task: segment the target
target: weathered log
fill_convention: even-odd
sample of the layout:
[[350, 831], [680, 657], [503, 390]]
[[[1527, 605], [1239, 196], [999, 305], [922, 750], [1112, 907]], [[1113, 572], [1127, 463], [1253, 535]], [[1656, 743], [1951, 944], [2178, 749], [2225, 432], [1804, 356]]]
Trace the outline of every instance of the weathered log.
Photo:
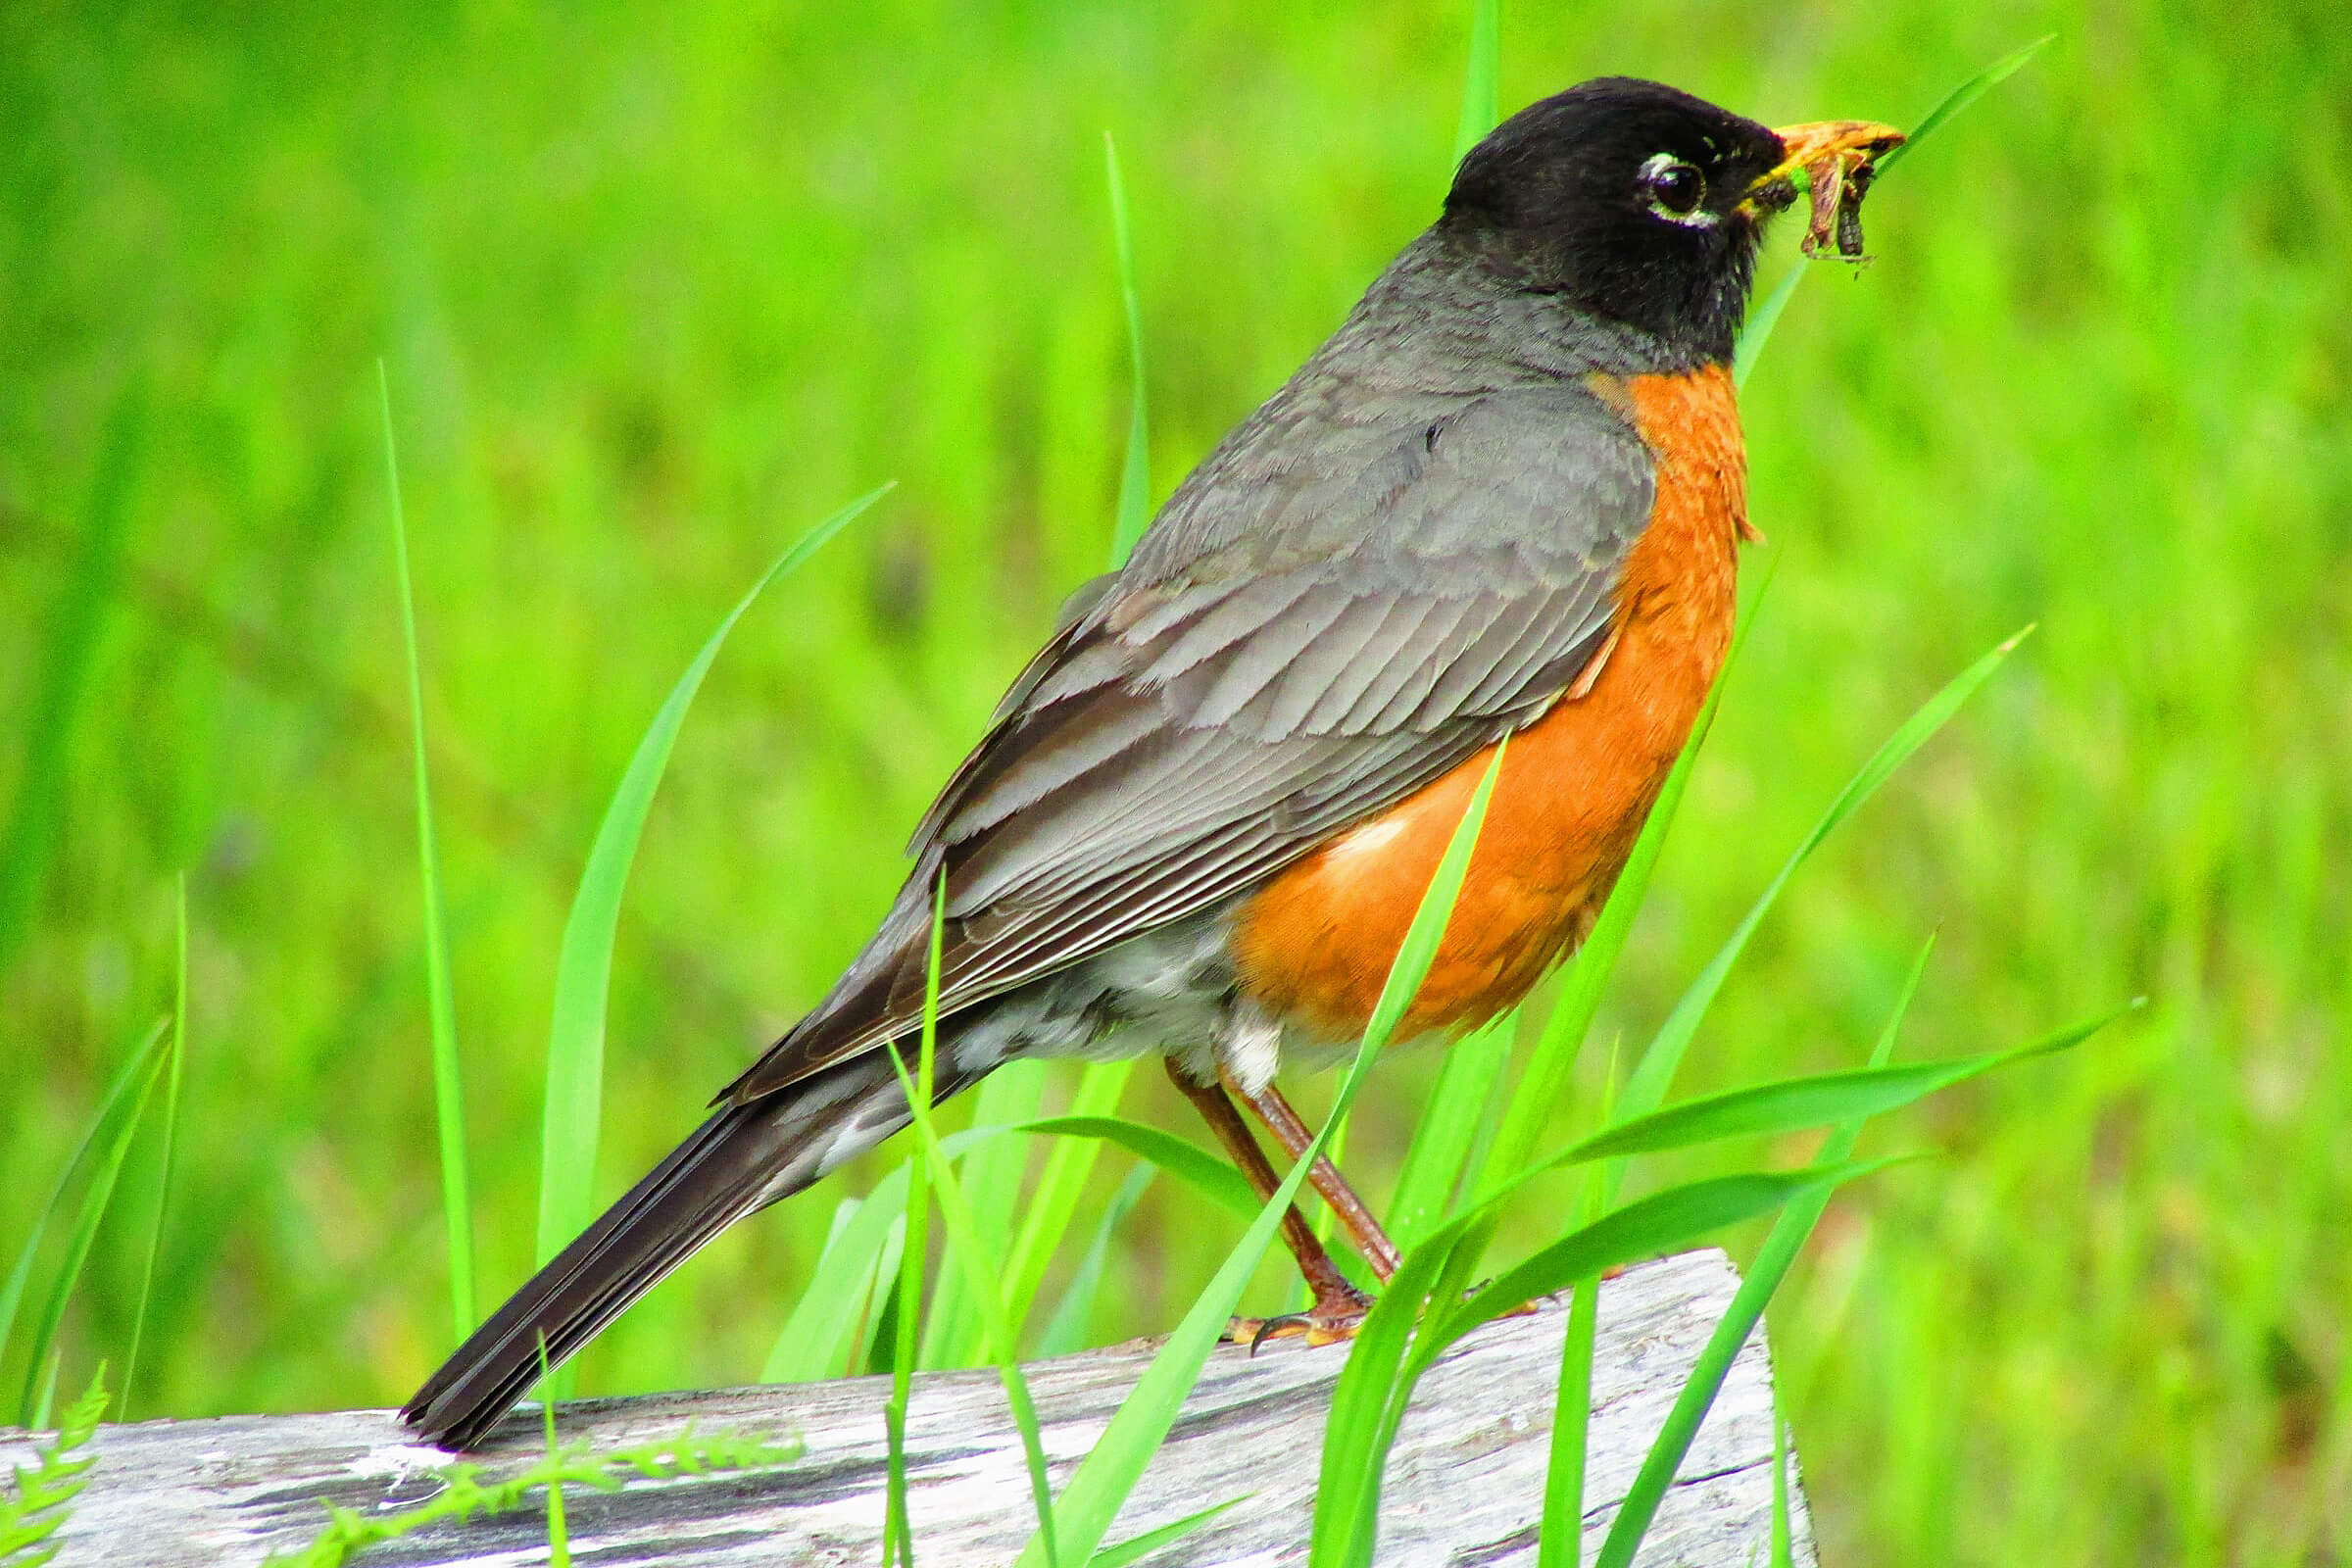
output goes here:
[[[651, 1443], [685, 1427], [804, 1440], [805, 1456], [774, 1470], [631, 1484], [621, 1492], [566, 1494], [573, 1560], [599, 1564], [876, 1563], [885, 1485], [884, 1378], [834, 1382], [580, 1401], [559, 1411], [559, 1434], [604, 1450]], [[409, 1505], [431, 1494], [444, 1454], [408, 1444], [387, 1411], [154, 1421], [101, 1429], [88, 1484], [64, 1530], [60, 1566], [248, 1564], [303, 1546], [324, 1525], [327, 1502], [364, 1512]], [[1388, 1468], [1379, 1555], [1382, 1564], [1532, 1564], [1565, 1312], [1555, 1301], [1535, 1314], [1488, 1324], [1442, 1359], [1422, 1381]], [[1325, 1413], [1346, 1350], [1276, 1342], [1253, 1356], [1236, 1347], [1217, 1350], [1169, 1439], [1111, 1532], [1115, 1543], [1236, 1496], [1248, 1499], [1148, 1560], [1158, 1565], [1303, 1562]], [[1589, 1562], [1696, 1355], [1738, 1284], [1727, 1258], [1710, 1250], [1643, 1265], [1605, 1283], [1601, 1292], [1585, 1517]], [[918, 1377], [909, 1415], [910, 1502], [918, 1560], [956, 1566], [1008, 1561], [1036, 1526], [1020, 1445], [996, 1375], [977, 1370]], [[1638, 1561], [1727, 1568], [1770, 1562], [1772, 1398], [1764, 1348], [1750, 1339], [1661, 1509]], [[1155, 1344], [1140, 1342], [1037, 1364], [1027, 1369], [1057, 1489], [1135, 1384]], [[533, 1506], [500, 1517], [442, 1522], [363, 1554], [364, 1564], [523, 1564], [546, 1559], [545, 1516]], [[512, 1474], [543, 1451], [538, 1415], [529, 1410], [505, 1425], [483, 1454], [488, 1475]], [[1790, 1498], [1796, 1562], [1815, 1561], [1791, 1458]], [[31, 1461], [25, 1434], [0, 1431], [0, 1468]]]

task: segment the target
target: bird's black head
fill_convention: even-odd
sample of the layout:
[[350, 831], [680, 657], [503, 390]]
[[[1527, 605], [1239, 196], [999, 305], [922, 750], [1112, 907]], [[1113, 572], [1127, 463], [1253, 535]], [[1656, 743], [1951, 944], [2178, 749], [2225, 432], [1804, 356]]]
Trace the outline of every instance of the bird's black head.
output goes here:
[[1595, 315], [1647, 331], [1693, 360], [1728, 361], [1750, 288], [1763, 220], [1794, 197], [1789, 180], [1768, 178], [1783, 168], [1788, 152], [1776, 131], [1666, 85], [1633, 78], [1609, 77], [1589, 81], [1523, 109], [1465, 156], [1449, 192], [1440, 228], [1517, 288], [1564, 295]]

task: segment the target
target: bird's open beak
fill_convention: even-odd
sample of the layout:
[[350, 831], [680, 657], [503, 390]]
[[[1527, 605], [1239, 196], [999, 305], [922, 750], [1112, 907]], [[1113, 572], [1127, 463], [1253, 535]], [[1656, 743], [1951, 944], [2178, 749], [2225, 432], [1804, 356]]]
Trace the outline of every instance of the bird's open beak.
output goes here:
[[1857, 121], [1824, 121], [1778, 128], [1775, 132], [1785, 147], [1784, 161], [1750, 187], [1751, 196], [1798, 171], [1843, 154], [1860, 154], [1864, 163], [1880, 156], [1908, 139], [1902, 131], [1881, 123]]

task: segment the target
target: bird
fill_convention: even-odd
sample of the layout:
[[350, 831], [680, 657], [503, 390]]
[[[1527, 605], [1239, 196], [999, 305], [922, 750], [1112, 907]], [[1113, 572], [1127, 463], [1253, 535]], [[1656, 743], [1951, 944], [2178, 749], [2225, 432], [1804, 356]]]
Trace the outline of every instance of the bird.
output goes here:
[[[1513, 1005], [1587, 935], [1713, 684], [1729, 644], [1746, 517], [1744, 446], [1730, 367], [1767, 220], [1794, 203], [1799, 172], [1861, 167], [1902, 135], [1869, 121], [1823, 121], [1774, 130], [1669, 85], [1619, 75], [1589, 80], [1518, 111], [1461, 158], [1437, 220], [1383, 270], [1329, 340], [1190, 472], [1118, 569], [1081, 586], [911, 835], [909, 873], [872, 937], [817, 1004], [717, 1096], [700, 1126], [474, 1332], [400, 1411], [416, 1435], [452, 1450], [476, 1446], [534, 1382], [730, 1224], [805, 1188], [911, 1121], [893, 1049], [920, 1031], [938, 898], [937, 1101], [1019, 1057], [1107, 1059], [1155, 1054], [1263, 1198], [1278, 1178], [1240, 1111], [1247, 1106], [1295, 1160], [1311, 1137], [1274, 1076], [1351, 1054], [1421, 898], [1496, 749], [1508, 740], [1467, 873], [1436, 958], [1394, 1038], [1446, 1040]], [[1315, 1300], [1280, 1325], [1320, 1341], [1347, 1337], [1369, 1306], [1294, 1209], [1281, 1228]], [[1369, 1208], [1326, 1160], [1310, 1176], [1382, 1282], [1398, 1260]]]

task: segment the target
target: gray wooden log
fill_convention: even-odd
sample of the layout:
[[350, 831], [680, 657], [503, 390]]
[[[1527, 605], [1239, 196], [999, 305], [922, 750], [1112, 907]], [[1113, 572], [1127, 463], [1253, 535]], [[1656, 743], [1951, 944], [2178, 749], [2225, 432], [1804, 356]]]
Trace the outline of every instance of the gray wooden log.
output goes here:
[[[633, 1484], [617, 1494], [566, 1493], [570, 1549], [581, 1564], [876, 1563], [883, 1509], [886, 1378], [582, 1401], [560, 1410], [560, 1434], [607, 1449], [652, 1443], [684, 1427], [803, 1439], [806, 1455], [781, 1469]], [[64, 1530], [60, 1566], [253, 1564], [310, 1542], [331, 1503], [362, 1511], [407, 1506], [431, 1494], [442, 1453], [408, 1444], [387, 1411], [154, 1421], [101, 1429], [87, 1485]], [[1535, 1314], [1489, 1324], [1443, 1358], [1422, 1381], [1388, 1468], [1379, 1554], [1382, 1564], [1505, 1565], [1533, 1562], [1565, 1311], [1556, 1301]], [[1238, 1495], [1248, 1499], [1148, 1560], [1155, 1565], [1303, 1562], [1325, 1412], [1346, 1350], [1275, 1342], [1256, 1354], [1221, 1348], [1109, 1538], [1115, 1543]], [[1646, 1264], [1603, 1284], [1584, 1523], [1590, 1562], [1667, 1410], [1739, 1280], [1724, 1254], [1708, 1250]], [[1009, 1561], [1036, 1526], [1020, 1445], [996, 1375], [980, 1370], [918, 1377], [909, 1414], [910, 1501], [918, 1560], [955, 1566]], [[1764, 1347], [1750, 1339], [1648, 1535], [1641, 1564], [1736, 1568], [1770, 1562], [1772, 1398]], [[1156, 1344], [1140, 1342], [1037, 1364], [1027, 1369], [1057, 1489], [1135, 1384]], [[362, 1554], [360, 1564], [524, 1564], [546, 1560], [545, 1517], [535, 1505], [502, 1517], [440, 1523]], [[510, 1421], [485, 1451], [489, 1477], [512, 1473], [542, 1451], [536, 1411]], [[1796, 1562], [1815, 1562], [1791, 1457], [1790, 1496]], [[32, 1460], [25, 1434], [0, 1431], [0, 1470]]]

